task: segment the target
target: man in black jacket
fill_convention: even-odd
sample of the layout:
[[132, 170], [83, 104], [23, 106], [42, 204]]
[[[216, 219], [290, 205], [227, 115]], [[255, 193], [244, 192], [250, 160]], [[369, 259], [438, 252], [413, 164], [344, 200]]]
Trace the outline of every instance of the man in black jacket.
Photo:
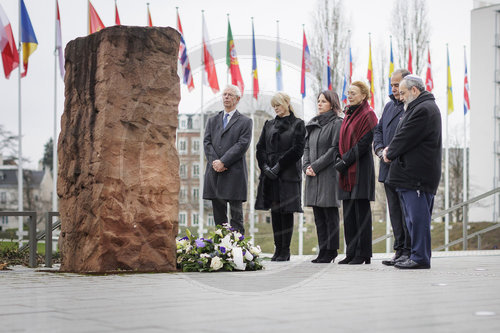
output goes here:
[[404, 103], [405, 111], [397, 127], [394, 137], [389, 146], [384, 149], [383, 154], [385, 163], [391, 163], [387, 182], [396, 187], [403, 205], [406, 223], [412, 240], [411, 253], [410, 258], [404, 262], [397, 262], [394, 267], [404, 269], [430, 269], [431, 247], [431, 240], [430, 225], [434, 199], [439, 183], [441, 175], [442, 140], [441, 115], [433, 95], [425, 90], [424, 82], [419, 76], [409, 75], [401, 81], [399, 88], [401, 99]]
[[383, 265], [393, 266], [396, 262], [405, 261], [409, 258], [411, 250], [411, 242], [408, 230], [405, 224], [404, 216], [398, 194], [396, 188], [386, 182], [390, 165], [383, 161], [383, 149], [388, 146], [394, 136], [398, 123], [404, 112], [404, 103], [400, 100], [399, 89], [399, 84], [404, 77], [411, 73], [405, 69], [398, 69], [393, 72], [390, 83], [392, 89], [391, 100], [385, 106], [383, 113], [374, 131], [374, 141], [373, 146], [375, 154], [380, 158], [380, 165], [378, 181], [384, 184], [390, 219], [394, 236], [394, 245], [395, 255], [389, 260], [382, 261]]

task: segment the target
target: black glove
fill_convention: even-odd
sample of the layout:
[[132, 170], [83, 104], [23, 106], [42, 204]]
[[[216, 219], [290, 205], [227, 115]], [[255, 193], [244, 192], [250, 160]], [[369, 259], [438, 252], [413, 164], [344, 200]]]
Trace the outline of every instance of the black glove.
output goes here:
[[264, 165], [263, 171], [265, 175], [265, 176], [272, 180], [274, 180], [278, 178], [277, 174], [274, 173], [270, 167], [266, 164], [267, 165]]
[[379, 158], [379, 159], [383, 160], [383, 150], [384, 150], [383, 148], [379, 148], [376, 152], [376, 154]]
[[341, 158], [337, 159], [335, 166], [334, 166], [337, 171], [341, 174], [345, 173], [347, 171], [348, 167], [345, 162]]
[[280, 170], [280, 166], [279, 163], [275, 163], [277, 164], [275, 165], [271, 168], [271, 170], [274, 174], [278, 175]]

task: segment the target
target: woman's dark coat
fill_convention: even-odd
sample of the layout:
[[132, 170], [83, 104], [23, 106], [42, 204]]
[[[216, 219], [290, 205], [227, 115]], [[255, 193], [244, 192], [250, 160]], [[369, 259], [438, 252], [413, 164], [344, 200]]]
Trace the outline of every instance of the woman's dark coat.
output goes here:
[[255, 206], [257, 210], [267, 210], [271, 208], [272, 201], [273, 181], [264, 175], [263, 169], [265, 165], [272, 167], [279, 163], [280, 169], [277, 180], [279, 185], [279, 199], [280, 205], [279, 209], [280, 213], [302, 212], [301, 205], [301, 158], [304, 152], [305, 136], [305, 126], [303, 120], [296, 118], [292, 111], [289, 116], [279, 119], [277, 116], [275, 119], [266, 121], [263, 127], [260, 138], [257, 144], [256, 158], [261, 172]]
[[340, 202], [338, 194], [338, 171], [334, 168], [335, 162], [335, 144], [338, 140], [342, 119], [332, 110], [313, 118], [306, 126], [307, 131], [303, 162], [303, 170], [305, 174], [307, 166], [311, 166], [317, 176], [306, 176], [305, 193], [305, 206], [330, 207], [340, 207]]

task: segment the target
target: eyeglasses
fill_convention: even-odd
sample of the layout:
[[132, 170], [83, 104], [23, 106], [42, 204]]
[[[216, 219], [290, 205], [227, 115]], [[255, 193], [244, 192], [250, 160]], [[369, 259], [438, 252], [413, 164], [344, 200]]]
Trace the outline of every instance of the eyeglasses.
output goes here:
[[223, 93], [222, 96], [225, 97], [236, 97], [236, 95], [229, 93]]

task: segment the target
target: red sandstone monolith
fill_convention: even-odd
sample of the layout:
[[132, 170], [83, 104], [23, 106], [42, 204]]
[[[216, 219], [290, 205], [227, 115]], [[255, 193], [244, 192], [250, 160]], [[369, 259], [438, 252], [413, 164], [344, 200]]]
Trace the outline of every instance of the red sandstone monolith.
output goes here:
[[178, 232], [178, 219], [179, 163], [175, 143], [180, 88], [177, 67], [180, 34], [172, 28], [151, 28], [116, 26], [69, 42], [66, 48], [65, 104], [58, 144], [58, 191], [60, 209], [62, 262], [60, 271], [81, 272], [101, 272], [120, 271], [163, 272], [176, 270], [176, 247], [175, 238]]

